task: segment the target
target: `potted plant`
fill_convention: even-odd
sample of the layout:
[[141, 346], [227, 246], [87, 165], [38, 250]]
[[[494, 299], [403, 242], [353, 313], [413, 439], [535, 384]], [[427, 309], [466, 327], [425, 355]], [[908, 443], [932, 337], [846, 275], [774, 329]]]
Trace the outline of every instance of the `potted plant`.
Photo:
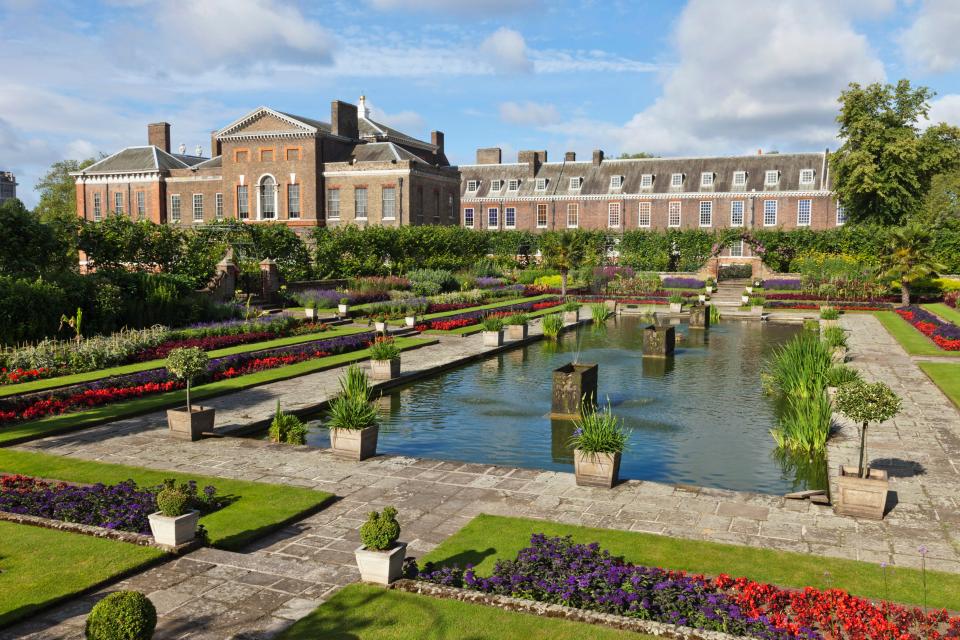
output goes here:
[[511, 340], [522, 340], [528, 338], [528, 324], [529, 318], [527, 314], [521, 313], [509, 316], [504, 320], [507, 327], [507, 337]]
[[356, 549], [355, 556], [362, 581], [383, 585], [387, 585], [401, 577], [407, 543], [399, 542], [400, 526], [396, 519], [397, 512], [395, 508], [388, 506], [380, 513], [373, 511], [368, 514], [368, 519], [360, 528], [360, 535], [362, 546]]
[[830, 306], [822, 306], [820, 313], [821, 325], [825, 328], [833, 327], [839, 325], [839, 318], [840, 314], [837, 308]]
[[393, 338], [385, 337], [378, 337], [370, 346], [369, 350], [371, 361], [371, 378], [375, 380], [390, 380], [400, 376], [401, 353]]
[[490, 315], [485, 318], [481, 324], [483, 332], [482, 333], [483, 346], [496, 347], [503, 345], [503, 330], [504, 324], [502, 319], [496, 316]]
[[703, 293], [699, 294], [698, 295], [698, 300], [701, 304], [706, 302], [708, 298], [707, 294]]
[[306, 444], [306, 436], [309, 428], [296, 416], [292, 414], [288, 414], [282, 411], [279, 399], [277, 401], [275, 415], [271, 422], [268, 432], [270, 442], [276, 443], [300, 445]]
[[707, 278], [705, 282], [705, 293], [710, 294], [713, 292], [716, 285], [714, 278]]
[[741, 296], [741, 300], [742, 306], [746, 306], [749, 305], [750, 296], [746, 294], [745, 294]]
[[371, 391], [366, 373], [356, 365], [351, 365], [340, 382], [341, 392], [329, 403], [329, 415], [328, 426], [330, 430], [331, 448], [334, 454], [360, 460], [368, 459], [376, 454], [378, 431], [376, 408], [371, 398]]
[[753, 296], [749, 298], [749, 302], [750, 310], [752, 316], [763, 316], [763, 309], [765, 302], [765, 298], [761, 297]]
[[387, 330], [387, 316], [384, 314], [376, 314], [372, 319], [375, 329], [379, 333], [384, 334]]
[[833, 363], [842, 363], [845, 361], [847, 352], [847, 344], [845, 332], [840, 326], [831, 326], [825, 328], [823, 332], [823, 337], [828, 346], [831, 350]]
[[617, 483], [621, 456], [628, 439], [627, 433], [623, 430], [621, 420], [612, 414], [612, 410], [608, 400], [607, 407], [598, 412], [592, 403], [584, 402], [581, 418], [575, 422], [576, 428], [570, 440], [570, 445], [574, 450], [574, 456], [576, 483], [580, 486], [598, 486], [610, 488]]
[[748, 295], [753, 293], [754, 287], [751, 285], [749, 285], [745, 287], [745, 291]]
[[417, 320], [417, 315], [415, 313], [405, 316], [404, 320], [406, 326], [412, 328], [416, 326]]
[[682, 295], [679, 293], [672, 293], [668, 299], [669, 303], [669, 307], [670, 313], [680, 313], [682, 309], [683, 299]]
[[192, 381], [207, 372], [208, 356], [204, 351], [196, 347], [173, 349], [168, 355], [165, 365], [168, 372], [178, 379], [185, 381], [186, 387], [186, 409], [171, 409], [167, 411], [168, 428], [173, 436], [194, 441], [200, 439], [202, 433], [213, 431], [215, 416], [215, 408], [191, 405], [190, 390]]
[[834, 406], [837, 411], [861, 425], [859, 462], [857, 467], [842, 466], [837, 480], [839, 493], [835, 508], [837, 514], [878, 519], [883, 519], [888, 488], [887, 471], [870, 468], [867, 461], [866, 442], [868, 423], [883, 423], [899, 414], [902, 404], [901, 399], [883, 382], [869, 383], [861, 381], [852, 381], [840, 387], [834, 399]]
[[349, 298], [345, 297], [341, 297], [339, 301], [338, 308], [338, 313], [341, 317], [345, 318], [349, 317]]
[[156, 501], [159, 511], [148, 515], [148, 521], [155, 541], [159, 544], [175, 547], [191, 541], [195, 538], [200, 512], [191, 508], [192, 496], [188, 486], [184, 484], [177, 486], [174, 480], [169, 479], [164, 482], [164, 488], [157, 494]]
[[305, 317], [310, 320], [314, 320], [318, 318], [318, 313], [319, 305], [318, 300], [314, 299], [309, 301], [304, 307]]
[[563, 314], [563, 320], [565, 324], [575, 323], [579, 323], [579, 315], [580, 303], [571, 300], [564, 303], [561, 307]]

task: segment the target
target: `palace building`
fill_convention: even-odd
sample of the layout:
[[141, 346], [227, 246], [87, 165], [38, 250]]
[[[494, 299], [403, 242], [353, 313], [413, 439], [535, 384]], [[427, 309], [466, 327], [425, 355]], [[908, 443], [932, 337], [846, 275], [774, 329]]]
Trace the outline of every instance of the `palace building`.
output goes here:
[[280, 221], [298, 230], [343, 224], [386, 225], [458, 224], [459, 198], [459, 172], [445, 158], [443, 133], [435, 130], [427, 143], [371, 119], [363, 95], [358, 106], [340, 101], [332, 102], [330, 123], [261, 107], [211, 134], [209, 158], [199, 145], [191, 156], [182, 143], [177, 152], [171, 152], [169, 123], [148, 124], [147, 145], [128, 147], [75, 174], [78, 217], [97, 222], [110, 212], [159, 223], [187, 226], [230, 218], [252, 223]]

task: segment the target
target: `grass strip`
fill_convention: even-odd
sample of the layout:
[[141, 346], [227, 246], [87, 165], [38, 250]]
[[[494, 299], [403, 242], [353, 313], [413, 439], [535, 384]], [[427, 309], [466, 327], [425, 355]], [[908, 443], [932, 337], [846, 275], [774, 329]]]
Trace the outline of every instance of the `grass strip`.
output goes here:
[[956, 363], [942, 362], [917, 362], [919, 366], [927, 375], [954, 404], [960, 409], [960, 362]]
[[960, 311], [949, 306], [943, 303], [935, 303], [931, 304], [925, 304], [919, 305], [923, 308], [938, 316], [943, 320], [960, 326]]
[[[883, 569], [878, 564], [819, 556], [685, 539], [635, 532], [591, 528], [530, 519], [480, 515], [421, 559], [421, 565], [428, 560], [442, 564], [475, 565], [480, 575], [489, 575], [498, 558], [514, 559], [519, 550], [528, 546], [531, 533], [543, 533], [553, 536], [571, 536], [579, 543], [598, 542], [601, 547], [634, 563], [710, 575], [727, 574], [790, 588], [814, 587], [819, 589], [840, 588], [863, 597], [918, 604], [923, 602], [923, 577], [920, 571], [902, 567], [889, 567], [885, 586]], [[926, 601], [928, 606], [960, 610], [960, 575], [933, 571], [926, 571]]]
[[0, 554], [0, 627], [14, 623], [55, 602], [75, 596], [108, 581], [117, 576], [130, 573], [163, 557], [165, 553], [159, 549], [79, 534], [0, 521], [0, 539], [4, 540]]
[[[38, 380], [0, 387], [0, 398], [25, 393], [34, 392], [93, 381], [113, 376], [125, 375], [165, 367], [165, 359], [157, 359], [87, 372]], [[210, 358], [221, 357], [304, 343], [310, 341], [360, 333], [368, 329], [347, 327], [320, 332], [280, 338], [230, 347], [206, 352]]]
[[[56, 415], [29, 422], [0, 427], [0, 446], [13, 444], [24, 441], [88, 427], [117, 419], [130, 417], [176, 406], [185, 403], [185, 390], [181, 389], [117, 403], [105, 405], [87, 410]], [[367, 359], [369, 355], [369, 348], [325, 357], [209, 383], [191, 388], [191, 400], [201, 400], [246, 389], [263, 384], [280, 381]], [[402, 337], [395, 341], [401, 351], [429, 344], [427, 339]]]
[[900, 344], [909, 355], [926, 355], [952, 357], [960, 357], [960, 352], [947, 351], [942, 349], [904, 319], [892, 311], [878, 311], [872, 313]]
[[114, 484], [131, 478], [142, 486], [156, 486], [168, 478], [174, 478], [181, 482], [196, 480], [200, 486], [214, 485], [218, 495], [228, 499], [228, 504], [223, 508], [203, 516], [200, 520], [209, 533], [211, 544], [223, 549], [238, 550], [256, 538], [318, 509], [331, 498], [332, 494], [305, 488], [148, 469], [124, 465], [81, 460], [54, 455], [5, 449], [0, 449], [0, 471], [73, 482]]
[[[438, 319], [446, 317], [486, 310], [491, 310], [506, 306], [528, 302], [535, 302], [556, 297], [556, 294], [543, 294], [535, 296], [504, 299], [494, 303], [442, 312], [424, 315], [418, 319], [422, 321]], [[403, 325], [405, 320], [397, 320], [389, 322], [392, 325]]]
[[492, 607], [390, 590], [370, 585], [354, 584], [342, 589], [321, 606], [279, 635], [276, 640], [314, 640], [318, 638], [329, 640], [444, 640], [455, 638], [474, 640], [580, 640], [586, 638], [594, 640], [653, 640], [652, 636], [565, 620], [503, 610]]

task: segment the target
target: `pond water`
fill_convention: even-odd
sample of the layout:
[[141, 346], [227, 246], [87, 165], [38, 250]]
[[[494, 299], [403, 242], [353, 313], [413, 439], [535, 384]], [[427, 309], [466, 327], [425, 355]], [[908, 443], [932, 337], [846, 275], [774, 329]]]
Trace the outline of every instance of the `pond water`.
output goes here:
[[[388, 393], [378, 400], [382, 417], [378, 448], [379, 453], [573, 472], [572, 453], [566, 445], [575, 425], [550, 419], [552, 370], [579, 357], [581, 363], [599, 363], [598, 395], [602, 404], [608, 400], [630, 434], [628, 447], [622, 458], [620, 477], [779, 494], [818, 486], [825, 469], [821, 461], [800, 464], [777, 457], [769, 431], [777, 422], [777, 404], [762, 392], [760, 370], [773, 348], [798, 333], [800, 327], [773, 323], [724, 321], [705, 332], [677, 324], [677, 351], [671, 359], [642, 358], [642, 330], [652, 320], [636, 316], [620, 316], [601, 327], [585, 326], [562, 335], [560, 343], [539, 342], [434, 376]], [[330, 439], [320, 417], [312, 422], [308, 444], [327, 447]]]

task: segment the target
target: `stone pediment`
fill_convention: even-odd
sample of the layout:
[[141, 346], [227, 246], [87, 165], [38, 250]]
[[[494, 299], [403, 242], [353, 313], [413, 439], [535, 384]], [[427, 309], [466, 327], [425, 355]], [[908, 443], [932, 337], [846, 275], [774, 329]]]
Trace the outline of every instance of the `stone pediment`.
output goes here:
[[265, 107], [261, 107], [215, 133], [218, 138], [229, 137], [284, 135], [309, 135], [318, 133], [318, 128], [309, 123]]

